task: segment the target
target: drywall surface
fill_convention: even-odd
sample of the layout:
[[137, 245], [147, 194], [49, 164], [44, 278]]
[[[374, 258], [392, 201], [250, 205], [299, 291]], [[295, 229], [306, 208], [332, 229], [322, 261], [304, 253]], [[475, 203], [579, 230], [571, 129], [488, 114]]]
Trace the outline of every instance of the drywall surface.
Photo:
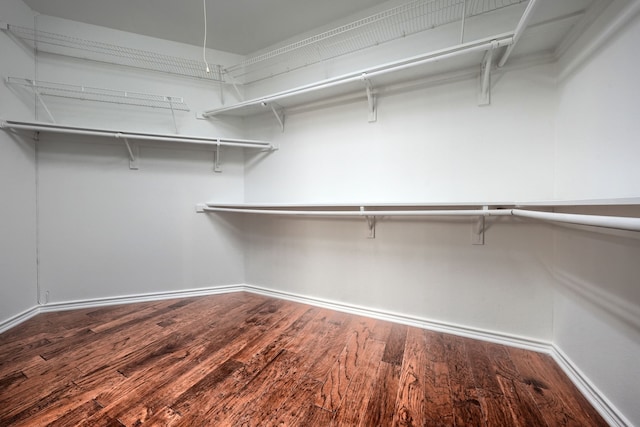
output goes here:
[[[603, 231], [591, 228], [579, 229], [559, 227], [555, 234], [554, 261], [554, 275], [557, 281], [557, 290], [554, 309], [554, 342], [586, 376], [633, 425], [640, 425], [640, 411], [634, 397], [640, 377], [640, 291], [639, 283], [640, 271], [640, 236], [632, 232]], [[640, 215], [640, 209], [600, 209], [588, 211], [595, 214]]]
[[496, 79], [491, 107], [477, 106], [477, 81], [473, 79], [431, 87], [414, 86], [378, 97], [378, 121], [368, 124], [366, 99], [349, 102], [338, 102], [319, 108], [287, 111], [285, 133], [281, 132], [273, 116], [261, 116], [249, 122], [254, 136], [272, 139], [281, 149], [267, 156], [259, 155], [247, 158], [245, 198], [247, 202], [328, 202], [457, 202], [480, 201], [493, 202], [547, 199], [553, 195], [553, 155], [555, 83], [552, 66], [539, 66], [528, 69], [510, 72]]
[[49, 292], [48, 301], [55, 302], [111, 297], [242, 283], [244, 278], [242, 247], [234, 225], [222, 227], [220, 219], [195, 213], [195, 205], [215, 194], [232, 198], [242, 192], [242, 155], [236, 153], [227, 156], [223, 174], [213, 173], [211, 151], [155, 145], [141, 145], [139, 170], [130, 170], [126, 149], [123, 145], [86, 139], [81, 137], [45, 136], [40, 142], [39, 162], [40, 198], [40, 283], [42, 292]]
[[[559, 288], [554, 310], [554, 342], [633, 424], [640, 425], [640, 410], [632, 397], [640, 379], [640, 309], [640, 246], [637, 233], [620, 233], [567, 230], [556, 231], [554, 263]], [[640, 65], [636, 51], [640, 33], [640, 20], [637, 16], [561, 82], [559, 92], [556, 149], [556, 197], [572, 199], [631, 197], [640, 195], [640, 171], [637, 160], [640, 156], [638, 140], [638, 100], [640, 92], [636, 71]], [[615, 211], [596, 210], [592, 213], [640, 216], [638, 209], [627, 208]], [[588, 47], [589, 39], [582, 41]]]
[[[2, 199], [2, 209], [0, 209], [0, 324], [18, 314], [37, 305], [36, 228], [36, 171], [35, 148], [32, 138], [24, 139], [0, 130], [0, 195]], [[33, 57], [7, 35], [4, 31], [0, 32], [0, 76], [21, 74], [33, 77], [34, 64]], [[32, 109], [20, 104], [16, 94], [4, 84], [0, 84], [0, 118], [11, 116], [18, 118], [29, 118], [33, 113]], [[19, 0], [7, 0], [0, 3], [0, 14], [2, 20], [11, 21], [23, 26], [33, 26], [33, 16], [30, 10]]]
[[[241, 149], [222, 148], [222, 173], [214, 173], [214, 146], [138, 141], [138, 170], [130, 170], [128, 152], [123, 140], [58, 134], [42, 134], [39, 143], [39, 238], [41, 299], [44, 303], [98, 299], [244, 283], [244, 271], [242, 242], [234, 224], [222, 223], [219, 219], [195, 213], [195, 205], [217, 195], [227, 200], [241, 201], [243, 196], [244, 157]], [[218, 124], [196, 119], [194, 111], [219, 101], [217, 84], [153, 72], [41, 53], [38, 57], [39, 80], [183, 97], [192, 112], [175, 111], [175, 126], [170, 110], [48, 97], [47, 104], [58, 123], [119, 130], [219, 137], [242, 137], [238, 121]], [[194, 56], [196, 48], [40, 15], [37, 23], [42, 30], [175, 55]], [[211, 52], [211, 62], [228, 60], [228, 55]], [[38, 107], [40, 120], [46, 120], [45, 111]]]
[[[367, 123], [366, 99], [288, 112], [284, 134], [273, 125], [273, 117], [258, 117], [251, 124], [256, 135], [267, 134], [281, 147], [274, 155], [247, 157], [245, 194], [247, 202], [283, 203], [442, 202], [532, 200], [550, 197], [553, 186], [553, 169], [554, 87], [553, 70], [547, 65], [509, 73], [496, 80], [491, 107], [479, 107], [476, 102], [476, 80], [466, 80], [432, 87], [416, 86], [378, 97], [378, 122]], [[376, 239], [368, 239], [364, 220], [333, 220], [249, 217], [247, 221], [246, 277], [249, 284], [480, 329], [547, 341], [551, 339], [552, 290], [548, 285], [550, 232], [542, 226], [506, 220], [491, 221], [485, 246], [471, 246], [471, 221], [384, 219], [377, 227]]]
[[321, 299], [373, 309], [490, 332], [550, 342], [551, 338], [552, 287], [547, 286], [549, 265], [548, 246], [551, 242], [551, 232], [544, 227], [504, 218], [487, 222], [486, 245], [477, 247], [471, 244], [472, 223], [468, 220], [429, 219], [425, 220], [387, 219], [377, 223], [375, 239], [367, 239], [368, 230], [364, 220], [326, 219], [303, 219], [287, 217], [253, 216], [247, 223], [246, 278], [250, 284]]
[[555, 196], [561, 199], [577, 199], [631, 197], [640, 195], [640, 169], [636, 161], [640, 156], [640, 145], [638, 141], [638, 108], [637, 101], [640, 97], [637, 71], [640, 67], [640, 59], [637, 54], [637, 42], [640, 38], [640, 18], [636, 17], [590, 57], [587, 62], [575, 70], [560, 84], [557, 123], [556, 171]]

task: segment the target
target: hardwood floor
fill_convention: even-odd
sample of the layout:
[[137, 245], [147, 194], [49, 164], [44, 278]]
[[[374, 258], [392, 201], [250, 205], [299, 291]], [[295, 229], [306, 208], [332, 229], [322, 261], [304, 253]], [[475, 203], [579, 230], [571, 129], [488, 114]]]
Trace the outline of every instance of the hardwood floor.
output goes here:
[[141, 426], [388, 426], [603, 426], [607, 425], [548, 355], [536, 353], [246, 293], [232, 294], [42, 314], [0, 335], [0, 426]]

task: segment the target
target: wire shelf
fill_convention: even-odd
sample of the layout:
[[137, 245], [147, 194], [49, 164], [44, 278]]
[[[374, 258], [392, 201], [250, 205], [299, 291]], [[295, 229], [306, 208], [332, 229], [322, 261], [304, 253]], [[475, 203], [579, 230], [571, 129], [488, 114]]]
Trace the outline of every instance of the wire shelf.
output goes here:
[[464, 12], [466, 17], [472, 17], [523, 2], [528, 0], [416, 0], [313, 36], [264, 53], [252, 56], [233, 66], [226, 68], [224, 72], [245, 83], [250, 83], [310, 65], [394, 40], [426, 30], [461, 20]]
[[207, 73], [203, 62], [195, 60], [166, 55], [154, 52], [115, 45], [54, 33], [35, 30], [30, 28], [12, 25], [7, 25], [8, 31], [38, 51], [107, 63], [155, 71], [182, 76], [210, 80], [218, 82], [223, 82], [221, 67], [215, 65], [211, 67], [211, 73]]
[[181, 97], [168, 96], [101, 88], [40, 81], [36, 81], [29, 79], [13, 77], [7, 77], [7, 83], [13, 85], [26, 87], [32, 90], [37, 94], [43, 96], [50, 96], [101, 102], [156, 108], [167, 109], [179, 111], [191, 111]]

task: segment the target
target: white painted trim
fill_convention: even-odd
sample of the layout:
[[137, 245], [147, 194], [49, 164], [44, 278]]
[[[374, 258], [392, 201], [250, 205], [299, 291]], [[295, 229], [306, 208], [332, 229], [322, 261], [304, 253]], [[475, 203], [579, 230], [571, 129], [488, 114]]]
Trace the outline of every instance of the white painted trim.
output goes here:
[[0, 334], [41, 313], [62, 311], [87, 308], [96, 308], [113, 305], [158, 301], [169, 299], [194, 297], [235, 292], [246, 291], [246, 286], [241, 284], [239, 285], [228, 285], [204, 288], [200, 288], [176, 291], [172, 291], [115, 297], [73, 301], [50, 303], [43, 305], [37, 305], [19, 314], [0, 322]]
[[245, 287], [244, 285], [226, 285], [214, 287], [201, 288], [153, 293], [114, 297], [53, 303], [46, 304], [39, 307], [39, 312], [52, 312], [88, 308], [94, 308], [122, 304], [157, 301], [169, 299], [194, 297], [243, 291]]
[[633, 425], [612, 403], [588, 378], [559, 347], [554, 344], [551, 348], [550, 354], [556, 362], [579, 390], [610, 425], [618, 427], [630, 427]]
[[6, 331], [33, 317], [39, 313], [39, 306], [34, 306], [18, 314], [0, 322], [0, 334]]
[[278, 298], [343, 312], [406, 325], [465, 337], [545, 353], [549, 353], [552, 347], [552, 343], [519, 336], [501, 333], [493, 331], [453, 324], [396, 313], [388, 311], [380, 310], [329, 300], [270, 289], [252, 285], [245, 285], [245, 291], [271, 297]]

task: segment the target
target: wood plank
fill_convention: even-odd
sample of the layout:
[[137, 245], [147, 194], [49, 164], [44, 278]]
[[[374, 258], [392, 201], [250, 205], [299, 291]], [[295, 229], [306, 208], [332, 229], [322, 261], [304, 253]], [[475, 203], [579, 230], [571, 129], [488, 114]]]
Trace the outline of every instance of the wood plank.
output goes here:
[[587, 414], [583, 408], [579, 408], [577, 403], [572, 396], [579, 393], [564, 374], [560, 375], [549, 366], [554, 364], [552, 359], [546, 355], [515, 348], [508, 348], [509, 353], [514, 364], [520, 373], [522, 384], [526, 385], [529, 392], [536, 403], [548, 425], [576, 426], [581, 425], [596, 425], [603, 426], [607, 425], [602, 418], [591, 409]]
[[396, 410], [393, 417], [393, 424], [400, 426], [419, 426], [426, 424], [428, 417], [434, 417], [428, 412], [427, 401], [427, 393], [431, 390], [427, 373], [427, 360], [425, 350], [427, 346], [427, 339], [421, 330], [410, 328], [406, 334], [406, 340], [405, 359], [402, 365], [397, 390]]
[[382, 361], [396, 366], [402, 366], [404, 353], [407, 334], [407, 326], [398, 324], [393, 324], [386, 342], [385, 349], [382, 359]]
[[423, 331], [427, 341], [427, 347], [425, 356], [427, 360], [426, 369], [427, 379], [425, 383], [427, 386], [427, 401], [429, 404], [429, 419], [436, 422], [442, 426], [449, 426], [454, 424], [454, 419], [453, 400], [451, 390], [448, 363], [448, 356], [445, 346], [448, 336], [442, 333], [427, 331]]
[[401, 367], [384, 362], [381, 362], [375, 375], [376, 381], [373, 387], [365, 414], [359, 425], [364, 427], [371, 426], [381, 426], [392, 425], [396, 408], [397, 392], [399, 386], [401, 371]]
[[[84, 421], [86, 419], [101, 410], [103, 408], [94, 400], [89, 400], [80, 404], [72, 409], [63, 413], [60, 417], [53, 420], [46, 425], [48, 426], [74, 426], [81, 425]], [[27, 420], [27, 425], [31, 421]]]
[[542, 415], [535, 401], [531, 395], [509, 355], [507, 348], [504, 346], [486, 343], [482, 343], [490, 361], [496, 374], [496, 378], [502, 390], [506, 400], [505, 405], [511, 413], [514, 421], [514, 425], [523, 426], [535, 425], [538, 426], [548, 426]]
[[445, 343], [445, 349], [447, 353], [447, 361], [453, 404], [455, 425], [471, 425], [486, 426], [485, 418], [483, 414], [476, 384], [473, 377], [470, 367], [470, 363], [467, 356], [465, 345], [466, 339], [455, 336], [450, 336]]
[[516, 421], [513, 417], [511, 412], [505, 403], [506, 399], [501, 386], [497, 378], [497, 374], [486, 353], [483, 343], [472, 340], [467, 340], [465, 344], [468, 354], [472, 374], [478, 388], [478, 393], [482, 406], [485, 423], [490, 426], [493, 425], [516, 425]]
[[384, 352], [385, 344], [377, 340], [369, 339], [362, 350], [362, 357], [358, 357], [358, 362], [356, 365], [356, 370], [349, 384], [341, 404], [336, 413], [332, 422], [332, 426], [358, 425], [363, 418], [371, 397], [376, 378], [371, 374], [376, 371]]
[[[321, 382], [305, 376], [295, 387], [290, 390], [290, 394], [282, 405], [262, 420], [263, 425], [291, 426], [304, 425], [308, 425], [303, 422], [307, 417], [312, 409], [311, 401], [315, 395], [322, 386]], [[331, 421], [328, 418], [327, 422]]]
[[323, 386], [317, 395], [314, 402], [316, 406], [329, 411], [335, 411], [340, 406], [351, 381], [355, 375], [357, 368], [361, 365], [366, 362], [366, 357], [370, 355], [366, 348], [371, 341], [369, 338], [371, 330], [375, 323], [373, 319], [363, 319], [354, 325], [350, 336], [346, 345], [335, 362], [329, 373], [323, 380]]
[[290, 395], [290, 390], [296, 386], [301, 380], [301, 371], [304, 371], [304, 367], [301, 363], [303, 358], [299, 355], [284, 349], [276, 358], [241, 390], [225, 402], [222, 408], [209, 412], [216, 425], [233, 425], [256, 426], [261, 425], [261, 421], [277, 411]]

